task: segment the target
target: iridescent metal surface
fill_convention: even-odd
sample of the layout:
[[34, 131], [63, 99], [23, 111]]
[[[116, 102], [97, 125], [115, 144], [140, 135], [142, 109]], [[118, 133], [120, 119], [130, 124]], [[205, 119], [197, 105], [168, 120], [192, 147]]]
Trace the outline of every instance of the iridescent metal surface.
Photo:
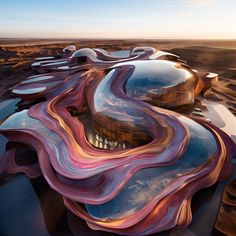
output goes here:
[[112, 232], [125, 235], [146, 235], [172, 228], [186, 227], [192, 220], [191, 205], [192, 196], [199, 190], [210, 186], [218, 181], [227, 179], [232, 173], [231, 157], [236, 153], [236, 148], [230, 137], [214, 125], [199, 119], [193, 119], [163, 108], [176, 108], [183, 105], [192, 105], [196, 95], [210, 83], [203, 82], [206, 76], [198, 73], [179, 60], [177, 56], [163, 58], [164, 52], [157, 54], [156, 50], [149, 47], [133, 49], [128, 57], [115, 57], [103, 50], [91, 49], [80, 49], [63, 61], [54, 61], [38, 64], [37, 71], [50, 71], [50, 73], [31, 77], [15, 86], [12, 91], [18, 96], [28, 101], [46, 98], [45, 100], [12, 115], [1, 124], [0, 133], [13, 142], [22, 142], [31, 146], [37, 151], [40, 170], [33, 166], [19, 166], [14, 161], [14, 151], [8, 151], [0, 161], [0, 170], [11, 173], [23, 172], [32, 178], [42, 174], [52, 189], [63, 195], [65, 205], [76, 215], [85, 220], [92, 229]]

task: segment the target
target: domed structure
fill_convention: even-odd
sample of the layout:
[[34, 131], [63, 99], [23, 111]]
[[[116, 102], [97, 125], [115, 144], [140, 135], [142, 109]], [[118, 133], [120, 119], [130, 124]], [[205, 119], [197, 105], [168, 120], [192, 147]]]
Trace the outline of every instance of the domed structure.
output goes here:
[[76, 51], [76, 46], [72, 45], [70, 45], [66, 47], [63, 49], [63, 53], [64, 51], [66, 54], [67, 51], [72, 52]]
[[118, 64], [117, 66], [133, 65], [135, 67], [133, 72], [127, 80], [125, 88], [126, 94], [131, 97], [137, 99], [148, 102], [153, 105], [168, 108], [175, 108], [179, 106], [185, 105], [189, 105], [194, 103], [195, 95], [195, 89], [198, 82], [198, 78], [197, 74], [188, 67], [187, 67], [182, 64], [165, 60], [152, 60], [150, 61], [136, 61], [132, 63], [128, 63]]
[[93, 49], [89, 48], [83, 48], [78, 50], [72, 54], [71, 59], [76, 58], [77, 60], [77, 62], [84, 62], [82, 61], [87, 62], [85, 61], [89, 60], [93, 62], [98, 61], [97, 56], [97, 54]]

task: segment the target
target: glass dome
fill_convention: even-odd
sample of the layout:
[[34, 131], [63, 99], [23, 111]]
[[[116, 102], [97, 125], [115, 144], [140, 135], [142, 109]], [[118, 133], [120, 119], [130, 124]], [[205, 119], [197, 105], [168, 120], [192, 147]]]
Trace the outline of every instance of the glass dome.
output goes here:
[[[197, 77], [196, 73], [186, 66], [182, 64], [174, 62], [163, 60], [156, 60], [154, 61], [136, 61], [131, 64], [135, 66], [135, 68], [132, 74], [128, 79], [125, 87], [127, 95], [134, 98], [148, 102], [154, 105], [163, 107], [174, 108], [183, 105], [192, 104], [194, 101], [194, 95], [195, 89], [197, 82]], [[125, 63], [122, 65], [129, 64], [130, 63]]]
[[84, 57], [88, 58], [93, 61], [97, 60], [97, 53], [93, 50], [90, 48], [85, 48], [78, 50], [72, 54], [72, 58], [75, 58]]
[[69, 51], [74, 52], [72, 51], [76, 51], [76, 46], [72, 45], [70, 45], [66, 47], [63, 49], [63, 52]]

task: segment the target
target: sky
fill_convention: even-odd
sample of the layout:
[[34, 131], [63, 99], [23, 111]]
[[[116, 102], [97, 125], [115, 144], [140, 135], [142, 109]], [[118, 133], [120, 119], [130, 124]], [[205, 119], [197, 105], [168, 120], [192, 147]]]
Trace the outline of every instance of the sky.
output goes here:
[[236, 0], [50, 0], [0, 0], [0, 37], [27, 38], [110, 38], [118, 39], [120, 38], [155, 39], [236, 39]]

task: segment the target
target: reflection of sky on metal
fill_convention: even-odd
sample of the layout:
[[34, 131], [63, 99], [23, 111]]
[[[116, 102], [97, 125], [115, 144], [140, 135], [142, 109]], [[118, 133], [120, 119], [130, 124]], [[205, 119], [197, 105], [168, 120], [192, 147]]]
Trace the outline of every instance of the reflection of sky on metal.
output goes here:
[[[51, 74], [47, 74], [30, 77], [31, 82], [16, 85], [12, 90], [21, 97], [31, 100], [44, 97], [48, 99], [34, 105], [27, 110], [23, 110], [8, 117], [0, 126], [0, 133], [4, 134], [10, 141], [26, 143], [32, 146], [37, 152], [40, 169], [49, 185], [64, 197], [64, 202], [67, 208], [87, 222], [94, 229], [130, 235], [146, 235], [165, 230], [177, 226], [186, 227], [192, 219], [190, 206], [192, 195], [197, 191], [214, 184], [218, 179], [223, 180], [230, 176], [232, 169], [230, 158], [234, 151], [234, 147], [230, 138], [217, 128], [200, 120], [195, 121], [174, 112], [153, 106], [127, 95], [125, 85], [129, 80], [145, 76], [144, 80], [152, 85], [152, 91], [156, 88], [171, 86], [176, 82], [182, 84], [187, 80], [193, 88], [197, 87], [196, 81], [188, 78], [192, 73], [188, 66], [180, 67], [179, 62], [147, 60], [155, 51], [144, 52], [143, 60], [121, 63], [121, 58], [117, 61], [106, 61], [108, 52], [103, 55], [100, 50], [100, 61], [93, 61], [98, 55], [93, 51], [87, 50], [77, 51], [76, 56], [89, 58], [90, 69], [84, 70], [84, 64], [75, 70], [56, 71], [61, 64], [50, 62], [50, 66], [43, 64], [35, 69], [47, 68], [52, 70]], [[11, 162], [15, 153], [9, 151], [4, 155], [2, 166], [10, 173], [17, 163]], [[88, 126], [92, 129], [91, 136], [101, 143], [109, 144], [112, 149], [94, 146], [90, 141], [91, 137], [87, 139], [85, 131]], [[14, 171], [18, 172], [22, 171], [28, 175], [37, 174], [27, 167], [18, 166]], [[128, 148], [122, 147], [115, 149], [118, 144], [126, 143]], [[86, 204], [89, 214], [83, 207]], [[177, 107], [182, 104], [177, 100]], [[184, 86], [182, 91], [187, 90]]]
[[162, 88], [174, 86], [185, 81], [192, 76], [189, 69], [189, 71], [180, 67], [178, 68], [176, 67], [176, 63], [171, 63], [168, 61], [162, 60], [164, 61], [137, 61], [132, 63], [136, 66], [134, 73], [129, 77], [126, 87], [127, 91], [128, 91], [137, 87], [135, 86], [141, 85], [139, 89], [147, 87], [152, 88]]
[[120, 57], [126, 57], [130, 56], [130, 50], [121, 50], [117, 51], [111, 52], [109, 53], [113, 56]]
[[13, 93], [22, 94], [29, 94], [38, 93], [43, 91], [47, 88], [45, 87], [37, 87], [39, 88], [35, 88], [20, 90], [16, 89], [12, 90]]
[[[108, 218], [118, 219], [133, 213], [141, 209], [168, 185], [179, 177], [194, 170], [194, 169], [206, 163], [213, 156], [217, 149], [216, 143], [212, 134], [197, 123], [190, 120], [184, 117], [180, 117], [181, 121], [185, 123], [189, 127], [191, 134], [190, 142], [184, 155], [174, 165], [162, 167], [144, 169], [138, 172], [129, 180], [127, 184], [118, 195], [112, 200], [100, 205], [86, 205], [87, 208], [90, 214], [98, 218]], [[199, 149], [199, 153], [195, 151]]]
[[147, 1], [135, 0], [125, 0], [115, 1], [103, 0], [97, 1], [93, 0], [87, 1], [78, 1], [72, 0], [69, 5], [67, 1], [63, 0], [59, 1], [48, 1], [44, 0], [40, 1], [20, 1], [13, 0], [1, 2], [0, 26], [1, 30], [0, 37], [56, 37], [65, 38], [69, 37], [78, 38], [168, 38], [236, 38], [236, 30], [233, 23], [236, 21], [236, 16], [234, 12], [236, 4], [235, 0], [229, 0], [226, 2], [222, 0], [170, 0], [165, 1], [159, 0], [151, 0]]
[[22, 81], [21, 84], [25, 84], [33, 82], [42, 81], [50, 79], [51, 79], [55, 76], [39, 76], [41, 77], [36, 77]]

